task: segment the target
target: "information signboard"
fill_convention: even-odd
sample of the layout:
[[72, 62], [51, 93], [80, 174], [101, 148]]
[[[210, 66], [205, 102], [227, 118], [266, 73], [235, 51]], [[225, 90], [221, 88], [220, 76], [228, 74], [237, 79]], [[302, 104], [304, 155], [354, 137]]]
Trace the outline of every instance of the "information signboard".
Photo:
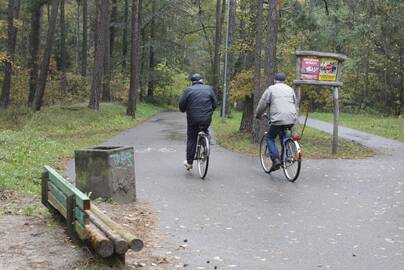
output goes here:
[[333, 53], [310, 51], [297, 51], [296, 54], [297, 58], [296, 71], [296, 79], [294, 82], [296, 86], [297, 111], [299, 111], [301, 95], [301, 85], [308, 85], [324, 87], [333, 87], [334, 119], [333, 136], [332, 149], [332, 154], [337, 154], [338, 140], [339, 107], [338, 99], [339, 87], [343, 84], [340, 80], [341, 76], [342, 64], [347, 58], [345, 55]]
[[303, 80], [318, 80], [319, 78], [320, 64], [320, 59], [315, 57], [303, 57], [301, 61], [301, 74], [300, 79]]
[[338, 64], [338, 60], [333, 58], [320, 58], [319, 78], [320, 81], [336, 81], [337, 79]]

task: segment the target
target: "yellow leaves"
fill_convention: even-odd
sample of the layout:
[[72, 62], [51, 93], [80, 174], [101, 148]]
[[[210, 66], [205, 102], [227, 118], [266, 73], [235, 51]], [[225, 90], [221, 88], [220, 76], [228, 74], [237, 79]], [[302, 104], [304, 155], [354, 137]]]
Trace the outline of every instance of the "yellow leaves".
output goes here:
[[155, 91], [155, 95], [159, 97], [163, 97], [173, 99], [175, 99], [180, 96], [185, 89], [189, 86], [188, 75], [185, 73], [177, 69], [169, 67], [166, 65], [161, 63], [156, 66], [155, 70], [158, 72], [159, 79], [163, 81], [162, 83], [157, 83]]
[[247, 97], [251, 97], [253, 93], [253, 81], [254, 75], [252, 71], [244, 71], [239, 73], [238, 73], [231, 82], [230, 85], [230, 101], [233, 102], [243, 100]]

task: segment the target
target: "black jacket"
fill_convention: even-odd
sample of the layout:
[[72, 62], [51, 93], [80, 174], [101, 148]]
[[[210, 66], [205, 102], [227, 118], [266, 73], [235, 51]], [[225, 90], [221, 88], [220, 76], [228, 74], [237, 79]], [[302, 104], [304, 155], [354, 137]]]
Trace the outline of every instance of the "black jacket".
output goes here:
[[200, 125], [204, 124], [209, 125], [211, 121], [213, 112], [217, 105], [217, 100], [212, 88], [210, 86], [202, 84], [194, 84], [185, 90], [183, 94], [180, 99], [179, 106], [180, 111], [188, 113], [187, 114], [188, 125]]

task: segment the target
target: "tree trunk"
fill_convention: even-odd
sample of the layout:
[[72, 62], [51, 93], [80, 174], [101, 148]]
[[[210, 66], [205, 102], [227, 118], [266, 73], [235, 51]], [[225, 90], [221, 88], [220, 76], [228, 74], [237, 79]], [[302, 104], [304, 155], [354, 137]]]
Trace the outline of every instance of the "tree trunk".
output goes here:
[[11, 82], [12, 72], [12, 64], [14, 61], [15, 55], [16, 39], [17, 33], [17, 29], [14, 25], [14, 19], [18, 19], [19, 14], [20, 2], [19, 0], [9, 0], [8, 5], [8, 31], [7, 54], [7, 60], [5, 64], [5, 72], [2, 89], [2, 93], [0, 97], [0, 111], [7, 109], [9, 103]]
[[87, 75], [87, 53], [88, 49], [87, 32], [88, 31], [87, 27], [88, 27], [87, 21], [88, 13], [87, 15], [88, 9], [87, 0], [83, 0], [82, 2], [83, 6], [82, 8], [83, 16], [83, 24], [82, 43], [82, 59], [81, 74], [84, 79]]
[[265, 89], [273, 83], [275, 75], [276, 61], [277, 40], [278, 30], [278, 19], [277, 0], [269, 0], [270, 7], [269, 5], [269, 10], [268, 23], [269, 21], [268, 29], [266, 53], [265, 78]]
[[[263, 22], [262, 24], [263, 12], [263, 0], [258, 0], [257, 6], [256, 27], [255, 47], [254, 62], [254, 81], [253, 104], [253, 109], [256, 108], [260, 99], [262, 91], [261, 88], [261, 60], [262, 40]], [[253, 123], [252, 137], [254, 142], [258, 142], [259, 138], [260, 128], [259, 121], [253, 117], [250, 119]]]
[[132, 0], [132, 28], [131, 33], [132, 31], [131, 38], [131, 64], [130, 85], [127, 111], [127, 115], [135, 117], [136, 108], [137, 94], [139, 86], [140, 78], [140, 69], [139, 71], [140, 63], [140, 32], [139, 34], [140, 28], [140, 23], [141, 1], [139, 0]]
[[154, 74], [155, 58], [154, 47], [153, 42], [155, 42], [155, 36], [156, 18], [157, 14], [156, 13], [156, 4], [157, 6], [156, 0], [152, 0], [152, 15], [150, 29], [150, 39], [149, 64], [149, 74], [150, 74], [148, 82], [148, 96], [153, 98], [154, 94], [154, 87], [155, 89], [154, 82]]
[[[229, 0], [229, 8], [228, 29], [228, 37], [227, 44], [228, 50], [227, 73], [226, 77], [227, 81], [226, 83], [227, 87], [227, 97], [230, 97], [230, 83], [232, 79], [234, 72], [234, 54], [232, 49], [233, 45], [234, 27], [236, 16], [236, 6], [237, 4], [235, 0]], [[230, 109], [231, 107], [229, 102], [227, 102], [226, 107], [226, 114], [230, 116]]]
[[44, 53], [42, 61], [40, 66], [39, 79], [38, 85], [34, 95], [34, 99], [32, 105], [32, 109], [38, 112], [41, 108], [46, 85], [47, 75], [48, 77], [49, 64], [53, 45], [54, 35], [56, 28], [57, 17], [59, 2], [59, 0], [52, 0], [51, 5], [51, 15], [49, 19], [49, 24], [48, 28], [46, 44]]
[[247, 97], [244, 102], [243, 108], [243, 112], [240, 127], [240, 131], [251, 133], [252, 127], [252, 120], [254, 112], [253, 103], [253, 98], [251, 97]]
[[37, 86], [38, 74], [39, 67], [38, 64], [38, 55], [40, 43], [40, 32], [41, 22], [40, 24], [41, 19], [42, 11], [41, 13], [42, 6], [36, 3], [32, 5], [31, 18], [30, 46], [30, 57], [29, 62], [30, 74], [29, 87], [28, 106], [32, 106], [32, 104]]
[[110, 52], [111, 62], [113, 58], [113, 53], [115, 38], [116, 33], [117, 15], [117, 0], [112, 0], [111, 18], [110, 29]]
[[213, 88], [217, 96], [219, 93], [219, 86], [220, 66], [220, 53], [219, 53], [221, 42], [221, 30], [222, 26], [221, 17], [222, 12], [221, 11], [222, 7], [221, 6], [221, 0], [216, 0], [216, 15], [215, 36], [214, 58], [213, 69], [212, 68], [213, 73], [212, 75], [213, 79]]
[[127, 51], [127, 45], [128, 25], [128, 21], [129, 5], [128, 0], [125, 0], [124, 11], [124, 17], [122, 41], [122, 58], [123, 56], [122, 63], [122, 68], [125, 73], [126, 71]]
[[65, 36], [66, 31], [65, 16], [65, 0], [60, 0], [60, 40], [58, 58], [57, 65], [58, 63], [58, 69], [62, 71], [65, 71], [66, 67], [66, 55]]
[[78, 73], [79, 73], [79, 60], [80, 48], [79, 50], [80, 42], [79, 34], [80, 32], [80, 0], [77, 0], [76, 3], [77, 3], [76, 16], [75, 38], [75, 72]]
[[106, 17], [103, 18], [107, 21], [107, 23], [105, 29], [105, 38], [104, 69], [103, 84], [102, 101], [105, 102], [110, 102], [111, 100], [110, 86], [111, 74], [111, 46], [110, 48], [111, 42], [111, 34], [110, 29], [111, 31], [110, 23], [111, 19], [110, 0], [105, 1], [106, 6], [108, 4]]
[[96, 0], [96, 31], [95, 35], [96, 39], [95, 50], [94, 63], [92, 83], [91, 88], [91, 92], [89, 104], [89, 108], [95, 110], [99, 110], [99, 106], [100, 90], [102, 79], [104, 67], [106, 36], [106, 29], [109, 22], [105, 19], [108, 13], [108, 5], [107, 1], [101, 0]]

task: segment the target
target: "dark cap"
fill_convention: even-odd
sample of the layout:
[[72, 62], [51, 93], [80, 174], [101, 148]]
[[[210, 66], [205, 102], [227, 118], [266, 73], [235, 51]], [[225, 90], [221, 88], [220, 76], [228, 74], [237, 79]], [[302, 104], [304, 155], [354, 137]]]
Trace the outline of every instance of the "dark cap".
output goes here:
[[275, 76], [275, 80], [277, 81], [281, 81], [281, 82], [286, 80], [286, 76], [285, 73], [281, 72], [279, 74], [278, 72]]
[[196, 82], [201, 80], [202, 79], [203, 79], [201, 75], [197, 73], [195, 74], [193, 74], [190, 79], [191, 79], [192, 82]]

